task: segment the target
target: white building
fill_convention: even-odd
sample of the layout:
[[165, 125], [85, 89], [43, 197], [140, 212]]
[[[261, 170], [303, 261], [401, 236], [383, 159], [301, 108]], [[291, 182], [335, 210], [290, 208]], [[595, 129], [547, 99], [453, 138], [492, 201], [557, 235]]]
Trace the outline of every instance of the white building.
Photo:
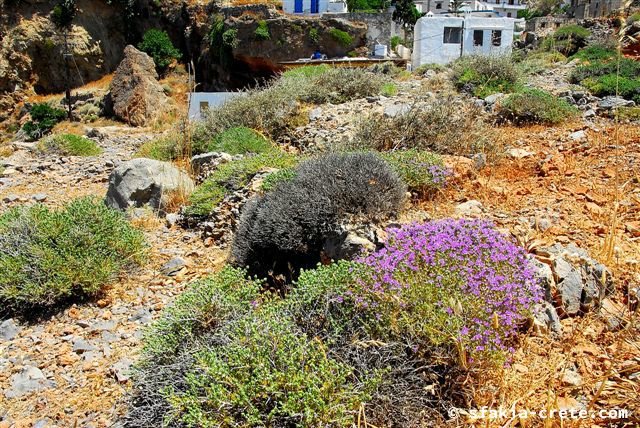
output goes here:
[[290, 14], [319, 15], [325, 13], [344, 13], [348, 12], [346, 0], [283, 0], [283, 12]]
[[[521, 0], [466, 0], [460, 9], [461, 15], [470, 13], [491, 16], [517, 18], [517, 14], [519, 10], [523, 10], [528, 7], [523, 4]], [[446, 14], [450, 12], [451, 4], [451, 0], [416, 0], [415, 3], [419, 11], [423, 13], [431, 12], [436, 15], [441, 14]]]
[[188, 116], [190, 120], [194, 120], [196, 121], [201, 120], [206, 110], [222, 106], [227, 101], [238, 96], [244, 95], [244, 92], [193, 92], [188, 95], [189, 100], [188, 101], [189, 109]]
[[424, 64], [446, 64], [464, 55], [478, 54], [487, 55], [499, 55], [511, 53], [513, 40], [515, 20], [511, 18], [481, 17], [467, 16], [463, 17], [445, 16], [422, 17], [416, 23], [414, 30], [414, 38], [412, 62], [414, 68]]

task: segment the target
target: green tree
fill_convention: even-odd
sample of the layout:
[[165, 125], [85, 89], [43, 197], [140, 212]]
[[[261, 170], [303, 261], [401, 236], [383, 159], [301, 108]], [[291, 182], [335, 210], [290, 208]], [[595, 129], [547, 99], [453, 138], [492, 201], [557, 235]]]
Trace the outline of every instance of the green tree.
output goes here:
[[76, 14], [76, 0], [60, 0], [53, 9], [51, 17], [51, 21], [60, 29], [68, 29], [71, 25], [72, 21]]
[[181, 56], [180, 51], [174, 47], [167, 33], [164, 31], [156, 29], [150, 29], [144, 34], [142, 42], [138, 44], [138, 49], [150, 55], [153, 59], [159, 71], [164, 71], [171, 63], [174, 59], [178, 60]]
[[421, 13], [417, 9], [415, 5], [412, 0], [398, 0], [395, 5], [395, 9], [392, 16], [393, 20], [404, 27], [405, 31], [405, 46], [406, 42], [407, 30], [411, 29], [415, 24], [417, 20], [421, 17]]
[[449, 2], [449, 7], [448, 12], [451, 13], [455, 14], [456, 16], [461, 13], [462, 13], [462, 8], [467, 4], [467, 0], [451, 0], [450, 4]]

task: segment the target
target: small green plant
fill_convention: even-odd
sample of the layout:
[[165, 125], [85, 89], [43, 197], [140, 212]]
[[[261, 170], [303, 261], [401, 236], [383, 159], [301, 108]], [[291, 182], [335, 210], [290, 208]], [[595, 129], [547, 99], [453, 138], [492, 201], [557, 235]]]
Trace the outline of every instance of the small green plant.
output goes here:
[[143, 143], [133, 157], [140, 158], [148, 158], [163, 161], [173, 161], [184, 157], [188, 155], [188, 150], [183, 145], [179, 138], [175, 136], [167, 136]]
[[261, 185], [261, 190], [264, 192], [268, 192], [274, 190], [279, 183], [291, 181], [296, 175], [295, 170], [291, 168], [284, 168], [286, 169], [281, 169], [275, 172], [271, 173], [265, 177]]
[[353, 37], [348, 33], [342, 30], [335, 28], [331, 28], [329, 31], [329, 35], [339, 44], [343, 47], [347, 47], [352, 45], [354, 41]]
[[69, 28], [77, 12], [76, 0], [59, 0], [57, 4], [53, 8], [51, 16], [51, 20], [57, 28], [65, 29]]
[[318, 43], [320, 39], [319, 33], [317, 29], [318, 28], [311, 27], [309, 30], [308, 34], [309, 38], [313, 44], [318, 44]]
[[259, 133], [252, 129], [245, 127], [233, 127], [217, 135], [212, 142], [208, 144], [204, 150], [197, 150], [204, 152], [211, 152], [211, 151], [228, 153], [233, 155], [238, 154], [245, 154], [250, 153], [259, 154], [275, 150], [274, 146], [269, 140]]
[[238, 34], [238, 33], [237, 29], [227, 29], [222, 35], [222, 40], [225, 46], [226, 46], [233, 49], [237, 47], [239, 43]]
[[617, 117], [621, 120], [626, 120], [634, 122], [640, 121], [640, 107], [622, 107], [617, 110]]
[[258, 22], [258, 25], [255, 31], [254, 30], [254, 35], [257, 40], [269, 40], [271, 38], [267, 22], [263, 20], [262, 20]]
[[37, 103], [31, 107], [30, 112], [31, 120], [25, 123], [22, 129], [23, 129], [30, 140], [36, 140], [49, 133], [54, 126], [66, 117], [66, 112], [63, 110], [51, 107], [48, 103]]
[[397, 150], [382, 154], [383, 158], [388, 162], [405, 183], [410, 190], [424, 194], [431, 192], [445, 185], [446, 179], [449, 173], [445, 167], [441, 157], [431, 152], [411, 149], [409, 150]]
[[168, 35], [166, 32], [158, 29], [150, 29], [145, 32], [143, 39], [138, 45], [138, 49], [146, 53], [153, 58], [155, 64], [158, 70], [163, 71], [175, 60], [181, 59], [181, 54], [179, 50], [175, 48]]
[[551, 51], [539, 50], [530, 53], [517, 62], [516, 66], [519, 73], [525, 76], [537, 75], [549, 69], [556, 67], [565, 62], [567, 58], [559, 52], [554, 50]]
[[128, 223], [122, 213], [109, 208], [100, 200], [85, 198], [75, 200], [63, 208], [55, 211], [39, 204], [11, 209], [0, 216], [0, 300], [5, 308], [19, 311], [33, 308], [40, 309], [50, 308], [69, 300], [94, 296], [120, 272], [143, 261], [146, 247], [143, 234]]
[[390, 39], [391, 49], [394, 50], [395, 50], [397, 46], [401, 44], [403, 41], [401, 37], [399, 36], [394, 36]]
[[209, 214], [213, 208], [223, 200], [225, 196], [246, 185], [254, 175], [264, 168], [274, 168], [283, 169], [292, 167], [300, 160], [294, 156], [281, 152], [270, 152], [254, 156], [249, 156], [242, 159], [220, 165], [207, 179], [197, 186], [189, 198], [190, 205], [186, 207], [186, 214], [196, 216], [203, 216]]
[[558, 98], [547, 92], [537, 89], [525, 89], [520, 92], [510, 95], [499, 103], [498, 109], [498, 113], [501, 118], [518, 124], [540, 123], [541, 124], [557, 124], [577, 116], [578, 110], [565, 101]]
[[626, 58], [620, 58], [607, 61], [595, 61], [587, 65], [580, 66], [574, 69], [570, 77], [571, 83], [578, 83], [584, 86], [597, 96], [619, 95], [625, 98], [640, 102], [640, 63], [634, 60]]
[[398, 90], [397, 86], [393, 83], [391, 82], [387, 82], [382, 85], [380, 93], [385, 96], [389, 97], [397, 95], [398, 91]]
[[426, 71], [432, 70], [438, 73], [444, 71], [445, 69], [442, 65], [436, 64], [424, 64], [414, 69], [414, 74], [419, 75], [424, 75], [428, 72]]
[[599, 62], [608, 61], [616, 58], [618, 54], [615, 47], [604, 45], [592, 45], [580, 50], [570, 58], [574, 59], [577, 58], [585, 62]]
[[285, 71], [282, 75], [283, 78], [292, 78], [301, 76], [307, 78], [315, 78], [328, 71], [330, 68], [327, 64], [321, 64], [319, 65], [307, 65], [300, 67], [295, 68]]
[[43, 139], [39, 142], [38, 147], [41, 151], [54, 153], [66, 156], [94, 156], [99, 154], [103, 151], [94, 141], [82, 136], [70, 134], [60, 134]]
[[512, 61], [508, 56], [492, 56], [472, 55], [462, 57], [454, 62], [452, 66], [452, 76], [454, 83], [458, 88], [474, 95], [480, 98], [484, 98], [495, 93], [506, 93], [516, 91], [519, 80], [519, 73]]

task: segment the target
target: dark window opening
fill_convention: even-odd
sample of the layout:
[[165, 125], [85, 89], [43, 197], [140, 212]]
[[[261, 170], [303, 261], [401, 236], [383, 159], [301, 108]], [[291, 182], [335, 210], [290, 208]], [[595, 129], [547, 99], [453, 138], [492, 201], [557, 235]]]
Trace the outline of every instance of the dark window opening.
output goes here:
[[474, 30], [473, 35], [473, 42], [474, 46], [482, 46], [483, 44], [483, 31], [481, 30]]
[[461, 43], [461, 28], [457, 27], [445, 27], [444, 30], [443, 44], [457, 44]]
[[508, 18], [512, 17], [512, 15], [509, 11], [509, 13], [507, 13], [507, 17], [510, 17]]
[[442, 3], [437, 3], [436, 5], [436, 9], [442, 9]]
[[199, 104], [201, 114], [202, 113], [209, 108], [209, 102], [205, 101], [201, 101]]
[[502, 36], [502, 31], [500, 30], [493, 30], [492, 33], [492, 45], [495, 46], [501, 46]]

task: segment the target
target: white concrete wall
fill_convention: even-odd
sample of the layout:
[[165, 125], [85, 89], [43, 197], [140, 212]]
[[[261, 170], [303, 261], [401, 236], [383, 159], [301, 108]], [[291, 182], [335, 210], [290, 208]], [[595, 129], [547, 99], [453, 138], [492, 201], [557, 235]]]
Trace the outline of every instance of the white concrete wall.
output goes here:
[[[434, 63], [444, 65], [458, 58], [462, 55], [478, 54], [489, 55], [501, 55], [511, 53], [512, 49], [514, 29], [514, 19], [510, 18], [482, 17], [423, 17], [417, 21], [414, 32], [414, 48], [412, 62], [414, 68], [424, 64]], [[462, 44], [444, 44], [444, 27], [453, 27], [464, 28], [462, 36]], [[492, 46], [492, 30], [502, 30], [500, 46]], [[474, 30], [483, 31], [483, 41], [482, 46], [474, 46]]]
[[444, 27], [451, 27], [462, 28], [464, 19], [460, 17], [422, 17], [416, 23], [414, 30], [414, 40], [412, 62], [414, 68], [424, 64], [439, 64], [444, 65], [460, 57], [461, 46], [459, 43], [453, 44], [443, 44]]
[[189, 111], [188, 113], [189, 119], [197, 121], [202, 119], [202, 113], [208, 108], [214, 108], [219, 107], [229, 100], [238, 96], [246, 94], [242, 92], [194, 92], [189, 94]]

